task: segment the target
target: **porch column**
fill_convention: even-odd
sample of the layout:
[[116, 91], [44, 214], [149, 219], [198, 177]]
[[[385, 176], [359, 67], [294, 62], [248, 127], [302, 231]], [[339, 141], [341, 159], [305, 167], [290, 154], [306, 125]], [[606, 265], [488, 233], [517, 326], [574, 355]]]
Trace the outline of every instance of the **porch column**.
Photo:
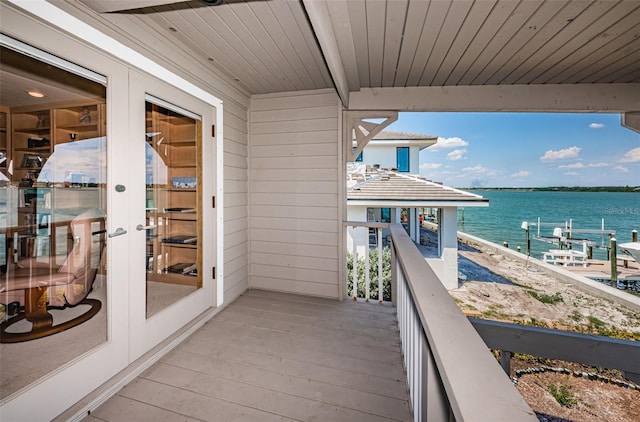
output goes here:
[[410, 238], [415, 242], [419, 242], [419, 230], [417, 230], [418, 218], [417, 208], [409, 208], [408, 211], [409, 222], [410, 228]]
[[444, 286], [448, 289], [454, 289], [458, 287], [458, 261], [457, 256], [458, 252], [457, 245], [457, 207], [446, 207], [441, 209], [438, 223], [439, 237], [441, 242], [440, 247], [440, 256], [443, 266], [440, 276]]

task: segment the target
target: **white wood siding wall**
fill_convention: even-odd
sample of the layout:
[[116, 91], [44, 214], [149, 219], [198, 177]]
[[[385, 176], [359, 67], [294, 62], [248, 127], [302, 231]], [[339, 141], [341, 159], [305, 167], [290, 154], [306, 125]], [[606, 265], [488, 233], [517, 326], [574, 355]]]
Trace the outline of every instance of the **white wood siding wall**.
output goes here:
[[339, 297], [339, 258], [338, 254], [340, 238], [339, 137], [339, 99], [334, 90], [317, 90], [292, 93], [262, 95], [252, 97], [249, 116], [250, 128], [250, 199], [251, 287], [265, 289], [329, 297]]
[[[209, 92], [223, 101], [224, 171], [224, 260], [223, 276], [225, 304], [233, 300], [249, 287], [248, 218], [248, 173], [247, 159], [248, 155], [247, 116], [249, 104], [249, 94], [240, 87], [237, 82], [218, 72], [213, 72], [207, 59], [192, 52], [185, 48], [180, 48], [173, 44], [171, 35], [155, 24], [143, 22], [134, 15], [119, 15], [112, 24], [94, 14], [81, 3], [70, 3], [56, 2], [56, 6], [71, 12], [88, 24], [92, 26]], [[132, 40], [154, 39], [152, 49]], [[133, 38], [123, 35], [128, 32]], [[222, 278], [218, 271], [218, 282]]]
[[247, 109], [234, 103], [224, 103], [224, 110], [224, 252], [224, 302], [228, 303], [233, 300], [249, 287], [249, 238], [248, 201], [248, 146]]

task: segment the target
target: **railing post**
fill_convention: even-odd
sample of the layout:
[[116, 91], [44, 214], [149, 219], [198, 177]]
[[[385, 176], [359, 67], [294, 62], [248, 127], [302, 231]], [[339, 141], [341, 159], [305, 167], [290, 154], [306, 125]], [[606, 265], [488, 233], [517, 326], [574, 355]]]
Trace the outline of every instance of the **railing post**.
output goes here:
[[367, 230], [367, 235], [364, 250], [365, 258], [364, 256], [365, 264], [365, 272], [364, 276], [365, 288], [365, 301], [368, 303], [370, 299], [370, 281], [371, 283], [370, 276], [370, 248], [369, 243], [368, 228]]
[[395, 248], [392, 240], [390, 245], [391, 257], [391, 296], [393, 307], [398, 306], [397, 298], [398, 292], [398, 271], [397, 258]]
[[352, 237], [353, 241], [352, 250], [353, 265], [352, 272], [352, 296], [354, 301], [357, 300], [357, 293], [358, 295], [357, 288], [358, 273], [357, 266], [358, 268], [357, 246], [357, 234], [358, 228], [355, 226], [353, 226], [353, 232], [352, 230], [353, 235]]
[[382, 228], [377, 230], [378, 239], [377, 243], [378, 249], [378, 295], [379, 303], [383, 303], [384, 299], [383, 284], [383, 256], [382, 233]]
[[500, 364], [503, 369], [507, 375], [508, 376], [510, 376], [510, 365], [513, 354], [512, 352], [503, 350], [500, 350]]

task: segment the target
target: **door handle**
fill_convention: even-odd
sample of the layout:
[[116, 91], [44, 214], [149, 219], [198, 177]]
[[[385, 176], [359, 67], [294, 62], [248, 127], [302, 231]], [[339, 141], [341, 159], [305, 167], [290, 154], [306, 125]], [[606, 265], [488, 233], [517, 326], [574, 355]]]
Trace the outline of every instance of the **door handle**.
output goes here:
[[122, 228], [118, 228], [114, 231], [116, 232], [110, 233], [109, 232], [108, 237], [111, 238], [123, 235], [127, 233], [127, 230], [126, 230]]
[[138, 224], [136, 227], [136, 230], [139, 231], [154, 229], [157, 227], [154, 225], [143, 226], [142, 224]]

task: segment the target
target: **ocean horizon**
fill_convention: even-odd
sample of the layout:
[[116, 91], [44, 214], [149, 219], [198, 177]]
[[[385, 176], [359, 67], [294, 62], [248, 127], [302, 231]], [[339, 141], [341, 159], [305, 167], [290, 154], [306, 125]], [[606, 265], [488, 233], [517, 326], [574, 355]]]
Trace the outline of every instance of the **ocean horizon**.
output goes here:
[[[477, 194], [489, 199], [489, 207], [459, 207], [458, 212], [458, 231], [477, 236], [500, 245], [507, 242], [509, 248], [515, 250], [519, 247], [524, 254], [526, 247], [526, 234], [522, 226], [522, 222], [535, 223], [539, 219], [541, 223], [556, 223], [551, 226], [540, 227], [539, 234], [544, 237], [552, 237], [554, 228], [571, 224], [573, 229], [601, 230], [603, 224], [606, 231], [614, 231], [617, 244], [631, 242], [633, 229], [640, 231], [640, 194], [636, 192], [625, 192], [530, 190], [526, 189], [466, 189], [466, 191]], [[602, 249], [594, 247], [592, 256], [596, 259], [607, 259], [608, 235], [596, 233], [577, 233], [572, 237], [591, 240]], [[559, 246], [533, 239], [538, 233], [538, 227], [530, 227], [531, 245], [531, 257], [541, 259], [543, 253]], [[574, 244], [574, 249], [582, 248]]]

